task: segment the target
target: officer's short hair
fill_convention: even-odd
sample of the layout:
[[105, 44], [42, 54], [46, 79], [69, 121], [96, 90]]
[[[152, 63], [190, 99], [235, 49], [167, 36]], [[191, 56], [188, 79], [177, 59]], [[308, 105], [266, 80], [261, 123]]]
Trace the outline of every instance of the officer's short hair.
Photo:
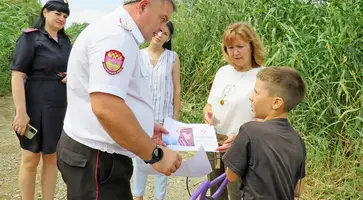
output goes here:
[[[172, 4], [173, 10], [176, 11], [176, 5], [174, 1], [175, 0], [159, 0], [163, 2], [168, 2]], [[123, 6], [124, 5], [130, 4], [142, 1], [140, 0], [124, 0]]]

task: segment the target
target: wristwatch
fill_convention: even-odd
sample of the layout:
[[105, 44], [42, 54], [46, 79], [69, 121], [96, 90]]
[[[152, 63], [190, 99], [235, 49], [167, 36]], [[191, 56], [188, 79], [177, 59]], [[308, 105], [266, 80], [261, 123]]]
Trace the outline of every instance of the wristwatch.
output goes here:
[[153, 164], [159, 161], [163, 158], [163, 150], [158, 146], [156, 146], [153, 151], [152, 154], [152, 159], [150, 160], [145, 160], [143, 161], [147, 164]]

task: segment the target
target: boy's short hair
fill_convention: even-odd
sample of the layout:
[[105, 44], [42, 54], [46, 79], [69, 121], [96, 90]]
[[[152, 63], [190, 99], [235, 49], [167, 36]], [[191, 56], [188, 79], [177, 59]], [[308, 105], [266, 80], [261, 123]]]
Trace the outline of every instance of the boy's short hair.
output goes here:
[[306, 94], [306, 86], [303, 79], [300, 75], [298, 71], [290, 67], [267, 67], [258, 72], [257, 77], [260, 80], [265, 83], [264, 86], [271, 96], [281, 97], [284, 101], [284, 109], [288, 112], [296, 107], [304, 98]]

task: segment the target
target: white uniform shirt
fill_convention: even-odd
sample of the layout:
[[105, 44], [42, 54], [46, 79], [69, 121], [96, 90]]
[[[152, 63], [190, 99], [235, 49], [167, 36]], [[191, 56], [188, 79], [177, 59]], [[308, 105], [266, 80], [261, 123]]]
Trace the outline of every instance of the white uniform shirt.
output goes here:
[[175, 63], [176, 52], [165, 49], [165, 50], [161, 55], [155, 67], [152, 65], [151, 58], [146, 48], [141, 51], [142, 55], [145, 63], [150, 71], [150, 86], [152, 102], [153, 107], [154, 111], [154, 119], [159, 123], [163, 124], [166, 117], [173, 118], [174, 107], [173, 103], [174, 97], [173, 69], [174, 61]]
[[145, 41], [136, 24], [126, 10], [122, 6], [113, 12], [100, 19], [96, 22], [89, 25], [79, 36], [72, 49], [68, 65], [67, 93], [68, 97], [68, 106], [64, 123], [64, 130], [71, 138], [91, 148], [110, 153], [115, 153], [133, 157], [134, 155], [117, 144], [108, 134], [104, 129], [96, 117], [92, 110], [90, 100], [90, 94], [94, 92], [101, 92], [111, 94], [122, 98], [131, 109], [145, 132], [150, 136], [153, 134], [154, 121], [149, 89], [148, 76], [148, 70], [144, 64], [139, 48], [139, 45]]
[[[262, 68], [262, 67], [252, 69], [246, 72], [237, 72], [232, 65], [227, 65], [220, 68], [216, 74], [207, 102], [212, 105], [213, 119], [213, 124], [218, 134], [223, 134], [227, 135], [232, 134], [238, 134], [240, 126], [249, 121], [254, 120], [254, 115], [251, 109], [251, 104], [249, 100], [249, 97], [254, 88], [257, 74]], [[220, 103], [223, 98], [224, 100], [224, 106]]]

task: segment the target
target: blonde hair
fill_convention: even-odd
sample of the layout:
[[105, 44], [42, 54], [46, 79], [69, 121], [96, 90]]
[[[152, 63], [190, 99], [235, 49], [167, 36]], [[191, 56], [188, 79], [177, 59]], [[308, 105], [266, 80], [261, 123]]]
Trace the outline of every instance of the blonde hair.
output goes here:
[[295, 108], [304, 98], [306, 94], [307, 89], [303, 79], [298, 72], [298, 71], [293, 68], [289, 67], [269, 67], [265, 68], [258, 72], [257, 78], [264, 83], [264, 88], [268, 91], [271, 96], [279, 97], [283, 99], [284, 103], [284, 108], [287, 112]]
[[227, 50], [227, 46], [231, 45], [232, 42], [238, 35], [250, 42], [251, 46], [252, 56], [252, 67], [256, 68], [262, 66], [265, 62], [266, 58], [266, 54], [262, 40], [260, 38], [254, 29], [251, 25], [245, 22], [241, 22], [239, 23], [235, 23], [228, 26], [224, 33], [223, 38], [223, 46], [222, 44], [223, 52], [223, 56], [226, 61], [231, 64], [233, 64], [232, 63], [228, 54]]

